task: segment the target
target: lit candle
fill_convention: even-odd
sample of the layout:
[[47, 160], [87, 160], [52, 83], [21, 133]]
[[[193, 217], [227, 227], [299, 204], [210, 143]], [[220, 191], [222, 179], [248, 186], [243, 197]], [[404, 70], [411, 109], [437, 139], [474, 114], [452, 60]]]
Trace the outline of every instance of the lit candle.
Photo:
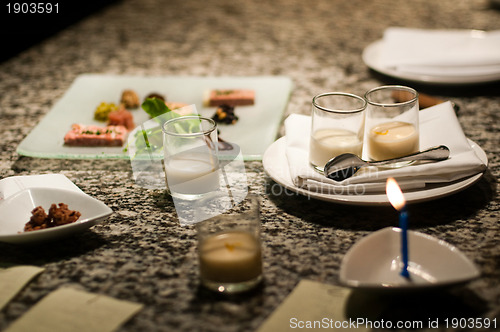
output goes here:
[[200, 269], [201, 277], [210, 281], [226, 283], [235, 283], [244, 282], [259, 277], [262, 272], [262, 262], [260, 244], [258, 240], [251, 233], [240, 231], [229, 231], [219, 233], [204, 239], [201, 244], [200, 253]]
[[395, 179], [389, 178], [387, 181], [386, 189], [386, 193], [390, 202], [395, 209], [399, 211], [399, 226], [401, 230], [401, 251], [403, 266], [401, 273], [402, 276], [408, 278], [410, 277], [408, 270], [408, 240], [407, 236], [408, 222], [408, 214], [406, 210], [405, 200], [402, 192]]

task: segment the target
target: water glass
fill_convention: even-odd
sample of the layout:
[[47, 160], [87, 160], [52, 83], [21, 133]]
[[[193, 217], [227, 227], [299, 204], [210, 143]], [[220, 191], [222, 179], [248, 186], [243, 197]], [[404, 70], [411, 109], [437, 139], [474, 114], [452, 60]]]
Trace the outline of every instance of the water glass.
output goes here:
[[164, 163], [168, 193], [174, 197], [189, 200], [198, 199], [209, 193], [219, 190], [219, 171], [217, 129], [216, 123], [211, 119], [198, 116], [181, 116], [183, 117], [174, 118], [164, 123], [162, 127], [163, 133]]

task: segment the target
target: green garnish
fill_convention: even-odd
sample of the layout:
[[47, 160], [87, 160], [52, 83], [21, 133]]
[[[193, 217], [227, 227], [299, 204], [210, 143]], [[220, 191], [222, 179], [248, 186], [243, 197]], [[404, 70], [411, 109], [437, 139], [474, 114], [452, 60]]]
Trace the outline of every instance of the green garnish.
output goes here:
[[[167, 121], [174, 118], [181, 117], [181, 115], [170, 109], [162, 99], [152, 97], [154, 98], [148, 98], [142, 103], [141, 108], [159, 125], [149, 129], [136, 131], [134, 136], [135, 140], [136, 155], [146, 154], [155, 152], [162, 148], [163, 143], [162, 130], [163, 124]], [[177, 127], [180, 132], [189, 133], [198, 124], [199, 126], [199, 121], [193, 120], [188, 122], [185, 126]], [[127, 144], [123, 151], [125, 152], [129, 150], [129, 145]]]
[[156, 98], [147, 98], [142, 104], [141, 106], [146, 113], [153, 119], [161, 115], [171, 111], [169, 107], [167, 106], [163, 100]]

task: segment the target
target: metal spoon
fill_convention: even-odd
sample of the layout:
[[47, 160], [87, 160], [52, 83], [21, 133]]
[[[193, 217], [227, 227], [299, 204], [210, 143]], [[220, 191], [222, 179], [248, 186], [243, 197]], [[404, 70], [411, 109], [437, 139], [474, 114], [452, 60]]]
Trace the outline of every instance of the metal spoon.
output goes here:
[[378, 166], [394, 164], [399, 162], [423, 160], [436, 161], [446, 160], [449, 156], [449, 151], [448, 147], [443, 145], [435, 147], [426, 150], [402, 157], [379, 161], [365, 161], [358, 157], [357, 155], [349, 153], [345, 153], [337, 156], [329, 160], [324, 167], [324, 172], [325, 176], [335, 181], [342, 181], [352, 176], [360, 169], [365, 166]]

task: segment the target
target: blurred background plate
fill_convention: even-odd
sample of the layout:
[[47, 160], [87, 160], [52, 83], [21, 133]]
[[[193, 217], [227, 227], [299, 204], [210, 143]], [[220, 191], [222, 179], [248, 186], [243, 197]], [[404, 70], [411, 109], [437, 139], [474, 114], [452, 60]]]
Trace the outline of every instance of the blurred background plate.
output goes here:
[[494, 82], [500, 80], [500, 75], [499, 73], [458, 76], [432, 75], [428, 75], [397, 71], [399, 70], [384, 67], [380, 61], [380, 54], [383, 46], [383, 40], [378, 40], [368, 45], [364, 50], [362, 54], [362, 59], [367, 66], [373, 70], [379, 73], [399, 79], [421, 83], [452, 85], [484, 83]]

